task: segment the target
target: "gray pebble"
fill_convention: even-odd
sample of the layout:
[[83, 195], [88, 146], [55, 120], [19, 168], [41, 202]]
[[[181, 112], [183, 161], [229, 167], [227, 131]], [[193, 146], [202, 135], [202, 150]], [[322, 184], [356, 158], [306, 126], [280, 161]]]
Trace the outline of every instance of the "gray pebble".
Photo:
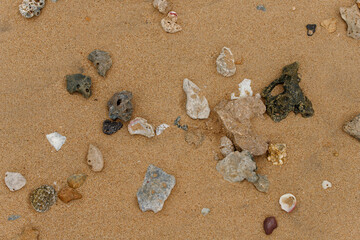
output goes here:
[[95, 50], [89, 54], [88, 57], [89, 60], [92, 61], [98, 72], [101, 76], [105, 77], [107, 71], [111, 68], [112, 64], [112, 61], [110, 56], [107, 52], [99, 50]]
[[67, 87], [67, 91], [71, 94], [75, 93], [73, 92], [78, 92], [82, 94], [85, 98], [89, 98], [91, 95], [91, 78], [87, 76], [80, 74], [75, 74], [71, 75], [67, 75], [66, 77]]
[[130, 120], [133, 112], [133, 106], [131, 101], [132, 99], [132, 93], [128, 91], [124, 91], [116, 93], [112, 96], [112, 97], [108, 102], [109, 113], [109, 117], [113, 120], [119, 119], [126, 122]]

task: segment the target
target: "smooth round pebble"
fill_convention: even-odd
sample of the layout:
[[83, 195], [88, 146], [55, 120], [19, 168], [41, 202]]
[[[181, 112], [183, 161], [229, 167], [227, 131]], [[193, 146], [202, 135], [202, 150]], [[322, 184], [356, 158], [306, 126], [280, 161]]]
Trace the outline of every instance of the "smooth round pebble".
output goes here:
[[268, 217], [264, 220], [263, 224], [264, 230], [266, 234], [266, 235], [270, 235], [273, 231], [273, 230], [277, 228], [277, 222], [275, 218], [276, 217]]

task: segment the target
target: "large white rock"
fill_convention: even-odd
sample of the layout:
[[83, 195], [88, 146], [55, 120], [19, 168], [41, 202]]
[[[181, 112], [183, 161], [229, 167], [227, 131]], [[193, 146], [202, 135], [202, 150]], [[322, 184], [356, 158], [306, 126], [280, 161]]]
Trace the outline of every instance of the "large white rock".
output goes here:
[[8, 187], [10, 191], [16, 191], [20, 189], [26, 185], [26, 179], [20, 173], [14, 172], [6, 172], [5, 175], [5, 183], [7, 187]]
[[185, 78], [183, 82], [183, 89], [187, 95], [187, 99], [186, 108], [188, 116], [189, 116], [194, 119], [205, 119], [209, 118], [210, 110], [207, 99], [202, 94], [200, 88], [191, 81], [189, 79]]
[[59, 151], [64, 143], [65, 143], [66, 139], [66, 137], [56, 132], [46, 135], [46, 137], [49, 142], [56, 150], [57, 151]]

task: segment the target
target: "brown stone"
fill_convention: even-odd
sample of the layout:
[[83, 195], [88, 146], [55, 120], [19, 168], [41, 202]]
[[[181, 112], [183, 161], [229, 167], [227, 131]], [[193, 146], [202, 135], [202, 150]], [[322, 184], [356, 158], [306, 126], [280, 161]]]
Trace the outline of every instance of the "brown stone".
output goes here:
[[68, 185], [72, 188], [78, 188], [83, 185], [83, 184], [85, 181], [87, 177], [87, 175], [83, 174], [75, 174], [73, 175], [69, 177], [68, 177], [67, 181]]
[[67, 203], [73, 200], [81, 199], [82, 197], [82, 195], [76, 190], [72, 188], [66, 187], [62, 189], [61, 189], [58, 194], [59, 199], [65, 203]]
[[267, 234], [265, 235], [270, 235], [273, 231], [273, 230], [277, 228], [277, 222], [275, 218], [276, 217], [267, 217], [264, 221], [263, 225], [265, 233]]

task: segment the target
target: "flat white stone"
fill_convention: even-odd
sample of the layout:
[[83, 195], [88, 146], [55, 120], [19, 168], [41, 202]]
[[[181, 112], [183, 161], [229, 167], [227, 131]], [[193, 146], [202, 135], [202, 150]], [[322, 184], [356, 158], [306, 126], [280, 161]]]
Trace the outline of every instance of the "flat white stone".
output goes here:
[[158, 135], [162, 134], [165, 129], [171, 127], [167, 124], [164, 123], [160, 125], [156, 128], [156, 135]]
[[207, 99], [201, 93], [201, 91], [199, 87], [191, 81], [189, 79], [185, 78], [183, 82], [183, 89], [187, 96], [186, 108], [188, 116], [189, 116], [194, 119], [205, 119], [209, 118], [210, 110]]
[[249, 79], [245, 79], [240, 83], [238, 84], [239, 88], [239, 97], [235, 96], [235, 93], [232, 93], [231, 96], [231, 100], [237, 99], [250, 96], [253, 96], [253, 92], [251, 86], [251, 80]]
[[8, 187], [10, 191], [16, 191], [20, 189], [26, 185], [26, 180], [20, 173], [14, 172], [6, 172], [5, 175], [5, 183], [7, 187]]
[[46, 137], [49, 142], [56, 150], [57, 151], [59, 151], [64, 143], [65, 143], [66, 139], [66, 137], [56, 132], [49, 134], [46, 135]]

